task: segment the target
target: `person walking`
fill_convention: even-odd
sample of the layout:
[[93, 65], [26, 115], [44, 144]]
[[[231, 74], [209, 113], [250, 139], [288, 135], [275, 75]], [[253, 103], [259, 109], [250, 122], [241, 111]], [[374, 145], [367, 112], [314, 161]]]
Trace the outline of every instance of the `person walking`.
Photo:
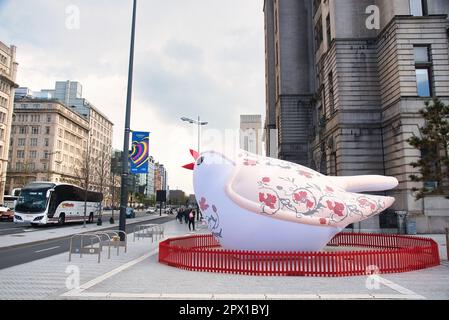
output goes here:
[[189, 215], [191, 211], [191, 209], [189, 208], [185, 208], [183, 215], [184, 219], [186, 224], [188, 224], [189, 220]]
[[179, 220], [180, 224], [182, 224], [183, 216], [184, 211], [182, 207], [178, 209], [177, 216], [176, 218]]
[[189, 217], [188, 228], [189, 226], [189, 231], [195, 231], [195, 217], [196, 213], [195, 210], [191, 210], [188, 217]]

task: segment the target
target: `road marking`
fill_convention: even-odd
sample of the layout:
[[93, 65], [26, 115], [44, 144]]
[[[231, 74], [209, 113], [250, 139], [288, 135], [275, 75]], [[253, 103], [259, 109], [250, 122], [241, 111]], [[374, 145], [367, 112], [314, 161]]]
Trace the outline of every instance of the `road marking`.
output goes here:
[[379, 276], [380, 283], [392, 289], [393, 290], [398, 292], [404, 295], [417, 295], [414, 292], [397, 284], [390, 281], [384, 278], [380, 277]]
[[57, 246], [49, 248], [36, 251], [35, 252], [35, 253], [39, 253], [52, 250], [59, 248], [60, 248], [60, 246]]
[[156, 249], [151, 252], [129, 262], [117, 268], [98, 277], [82, 285], [81, 285], [79, 289], [74, 289], [65, 293], [61, 295], [66, 297], [71, 296], [78, 296], [86, 290], [96, 285], [117, 274], [135, 265], [136, 264], [141, 262], [157, 254], [159, 249]]
[[0, 232], [7, 231], [12, 231], [10, 230], [19, 231], [23, 231], [26, 229], [20, 229], [23, 227], [19, 227], [15, 228], [8, 228], [0, 229]]

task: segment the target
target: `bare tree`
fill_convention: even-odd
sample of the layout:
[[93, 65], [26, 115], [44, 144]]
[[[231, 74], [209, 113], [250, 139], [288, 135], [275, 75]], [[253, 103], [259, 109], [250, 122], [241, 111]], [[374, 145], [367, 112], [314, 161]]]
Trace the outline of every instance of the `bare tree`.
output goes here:
[[120, 203], [120, 175], [119, 175], [115, 173], [111, 169], [110, 176], [110, 185], [111, 203], [112, 215], [110, 220], [111, 224], [114, 223], [114, 208], [118, 206]]
[[75, 176], [78, 181], [80, 186], [85, 189], [84, 206], [84, 227], [86, 227], [87, 207], [87, 202], [88, 192], [91, 182], [92, 165], [91, 162], [91, 138], [92, 134], [89, 130], [87, 145], [85, 150], [81, 158], [77, 160], [77, 164], [75, 167]]
[[[102, 152], [100, 152], [94, 161], [94, 169], [95, 181], [97, 185], [100, 192], [104, 195], [103, 202], [110, 188], [110, 179], [111, 157], [111, 151], [108, 147], [104, 146]], [[99, 224], [103, 223], [102, 222], [103, 203], [100, 203], [100, 209]]]

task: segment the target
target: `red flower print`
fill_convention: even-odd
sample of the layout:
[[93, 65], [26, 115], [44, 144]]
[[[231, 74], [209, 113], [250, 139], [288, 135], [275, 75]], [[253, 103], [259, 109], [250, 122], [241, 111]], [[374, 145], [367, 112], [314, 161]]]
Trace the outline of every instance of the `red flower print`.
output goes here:
[[263, 183], [268, 183], [272, 180], [268, 177], [264, 177], [262, 180]]
[[301, 170], [299, 170], [298, 173], [302, 176], [306, 177], [306, 178], [310, 179], [312, 178], [312, 174], [308, 172]]
[[277, 197], [271, 194], [259, 193], [259, 201], [263, 203], [267, 206], [271, 208], [271, 209], [275, 209], [275, 204], [277, 201]]
[[255, 160], [245, 159], [243, 163], [246, 166], [255, 166], [259, 163]]
[[327, 223], [327, 219], [325, 218], [320, 218], [319, 222], [320, 222], [321, 225], [326, 225]]
[[202, 197], [199, 204], [201, 211], [206, 211], [209, 207], [209, 205], [207, 205], [206, 200], [204, 197]]
[[313, 208], [314, 204], [314, 202], [313, 202], [308, 199], [308, 193], [303, 191], [295, 194], [294, 195], [294, 200], [299, 203], [306, 203], [308, 209]]
[[375, 204], [371, 202], [366, 199], [361, 199], [359, 200], [358, 201], [360, 206], [365, 207], [370, 206], [371, 211], [376, 209], [376, 205]]
[[327, 201], [328, 208], [334, 212], [337, 216], [342, 217], [344, 216], [344, 214], [343, 212], [345, 208], [344, 204], [336, 202], [334, 203], [331, 202], [333, 201]]

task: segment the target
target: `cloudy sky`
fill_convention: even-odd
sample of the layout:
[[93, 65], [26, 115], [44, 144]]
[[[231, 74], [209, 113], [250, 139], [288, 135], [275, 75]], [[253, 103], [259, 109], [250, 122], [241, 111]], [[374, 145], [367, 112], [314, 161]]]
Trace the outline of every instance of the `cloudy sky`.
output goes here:
[[[264, 86], [264, 57], [263, 0], [140, 0], [138, 6], [132, 122], [132, 130], [151, 132], [151, 155], [168, 167], [170, 188], [192, 192], [191, 173], [179, 167], [191, 161], [187, 148], [197, 146], [196, 128], [179, 120], [181, 116], [194, 117], [200, 115], [204, 120], [209, 122], [208, 131], [204, 133], [202, 150], [211, 149], [224, 142], [216, 137], [225, 136], [225, 131], [239, 128], [239, 114], [263, 114], [265, 97]], [[0, 40], [9, 45], [17, 45], [19, 66], [18, 83], [34, 90], [52, 88], [57, 80], [74, 80], [82, 83], [84, 96], [114, 121], [114, 148], [122, 149], [131, 20], [132, 0], [0, 0]]]

